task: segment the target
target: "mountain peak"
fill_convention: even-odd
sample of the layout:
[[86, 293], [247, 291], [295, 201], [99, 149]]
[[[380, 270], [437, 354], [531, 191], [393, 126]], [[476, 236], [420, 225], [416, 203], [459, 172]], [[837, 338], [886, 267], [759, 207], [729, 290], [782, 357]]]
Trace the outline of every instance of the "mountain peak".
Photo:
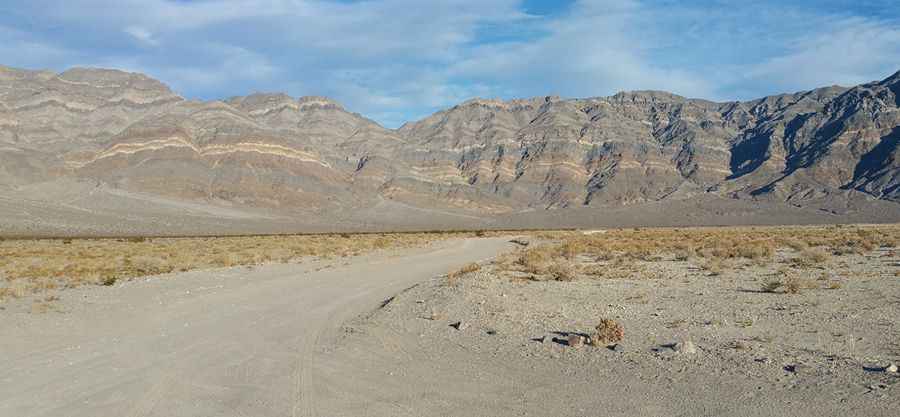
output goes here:
[[344, 110], [344, 107], [338, 102], [328, 97], [322, 96], [303, 96], [297, 99], [300, 110], [319, 108], [326, 108]]
[[891, 84], [895, 83], [900, 82], [900, 70], [899, 70], [893, 74], [882, 81], [881, 84]]

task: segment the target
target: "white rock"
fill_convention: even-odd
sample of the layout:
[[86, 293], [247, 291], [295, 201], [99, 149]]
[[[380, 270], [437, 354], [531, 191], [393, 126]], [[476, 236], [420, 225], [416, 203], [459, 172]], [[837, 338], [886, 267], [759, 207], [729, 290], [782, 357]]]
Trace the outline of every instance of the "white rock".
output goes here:
[[890, 364], [885, 368], [885, 372], [893, 373], [897, 373], [898, 371], [898, 366], [895, 364]]
[[453, 323], [450, 325], [458, 330], [464, 330], [468, 328], [469, 326], [469, 324], [465, 322], [459, 321], [455, 323]]
[[692, 341], [686, 341], [684, 342], [680, 342], [675, 344], [673, 348], [676, 352], [689, 354], [693, 354], [697, 352], [697, 349], [695, 345]]
[[570, 347], [579, 348], [584, 345], [584, 339], [581, 335], [571, 334], [568, 338], [568, 344]]

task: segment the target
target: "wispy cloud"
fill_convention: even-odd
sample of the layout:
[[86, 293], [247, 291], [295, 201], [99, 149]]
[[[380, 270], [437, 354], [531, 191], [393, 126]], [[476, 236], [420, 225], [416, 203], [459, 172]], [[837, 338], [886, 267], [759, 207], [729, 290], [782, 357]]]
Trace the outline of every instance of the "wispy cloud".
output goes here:
[[[145, 72], [168, 83], [187, 97], [219, 98], [259, 91], [285, 91], [293, 95], [329, 95], [352, 109], [392, 126], [474, 96], [520, 97], [553, 94], [568, 96], [596, 96], [634, 89], [663, 89], [685, 95], [717, 99], [740, 99], [831, 84], [853, 84], [880, 78], [900, 68], [900, 12], [892, 0], [798, 0], [788, 5], [780, 1], [693, 0], [682, 2], [659, 0], [579, 0], [568, 2], [541, 2], [514, 0], [375, 0], [367, 1], [317, 0], [21, 0], [0, 5], [0, 55], [5, 65], [61, 69], [73, 65], [100, 65]], [[531, 9], [543, 11], [540, 15], [528, 15]]]

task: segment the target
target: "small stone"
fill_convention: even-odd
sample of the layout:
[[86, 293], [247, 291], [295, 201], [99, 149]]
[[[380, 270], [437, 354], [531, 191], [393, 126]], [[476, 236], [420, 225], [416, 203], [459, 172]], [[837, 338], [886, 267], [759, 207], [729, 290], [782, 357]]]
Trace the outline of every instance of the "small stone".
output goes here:
[[681, 342], [674, 344], [673, 348], [676, 352], [688, 354], [693, 354], [697, 352], [697, 348], [692, 341], [684, 341], [686, 342]]
[[469, 327], [468, 323], [462, 322], [463, 321], [458, 321], [449, 325], [453, 327], [458, 330], [464, 330], [468, 328]]
[[552, 345], [554, 342], [554, 337], [551, 335], [544, 335], [540, 340], [542, 344], [547, 345]]
[[791, 364], [784, 366], [784, 370], [791, 373], [796, 374], [801, 373], [805, 373], [809, 371], [809, 367], [803, 364], [802, 364], [796, 363], [798, 364]]
[[897, 365], [892, 363], [893, 364], [888, 365], [884, 370], [889, 373], [897, 373], [898, 371], [898, 367]]
[[568, 337], [568, 346], [576, 348], [580, 348], [584, 343], [584, 338], [580, 335], [574, 334], [570, 334]]
[[616, 344], [611, 346], [608, 346], [608, 350], [609, 349], [617, 353], [623, 353], [625, 352], [625, 348], [623, 344], [619, 343]]

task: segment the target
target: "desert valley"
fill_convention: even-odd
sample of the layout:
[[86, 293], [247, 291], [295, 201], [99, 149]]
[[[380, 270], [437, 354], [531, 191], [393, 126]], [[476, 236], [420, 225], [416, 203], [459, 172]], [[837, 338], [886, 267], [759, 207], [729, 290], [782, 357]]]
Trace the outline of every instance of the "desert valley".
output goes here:
[[[435, 29], [460, 26], [470, 28], [438, 37], [455, 47], [411, 54], [429, 64], [403, 62], [411, 34], [377, 47], [389, 33], [420, 27], [400, 18], [372, 17], [395, 2], [154, 1], [133, 7], [165, 18], [140, 17], [104, 0], [56, 4], [45, 11], [0, 5], [0, 11], [40, 27], [45, 13], [54, 31], [16, 29], [0, 15], [0, 33], [18, 51], [47, 57], [55, 70], [0, 66], [0, 416], [900, 416], [900, 71], [868, 82], [854, 66], [862, 47], [842, 49], [847, 62], [816, 61], [853, 85], [833, 85], [740, 100], [708, 100], [655, 90], [609, 91], [608, 85], [633, 85], [627, 66], [674, 46], [645, 47], [635, 57], [587, 42], [602, 57], [602, 67], [568, 56], [593, 29], [627, 31], [608, 17], [646, 12], [646, 3], [576, 1], [563, 13], [514, 0], [497, 18], [466, 26], [477, 13], [431, 22]], [[205, 44], [195, 67], [144, 65], [190, 91], [181, 92], [148, 74], [68, 62], [125, 62], [118, 53], [160, 54], [159, 61], [186, 59], [166, 34], [217, 29], [249, 12], [285, 32], [256, 37], [266, 24], [236, 25], [217, 35], [231, 43], [267, 39], [258, 49]], [[40, 41], [95, 14], [132, 22], [94, 61]], [[743, 97], [763, 82], [807, 85], [815, 66], [792, 67], [779, 79], [748, 63], [744, 79], [729, 74], [739, 67], [714, 61], [700, 71], [704, 81]], [[505, 97], [521, 97], [532, 85], [569, 86], [541, 65], [561, 49], [586, 97], [468, 98], [448, 105], [446, 98], [497, 90]], [[326, 96], [235, 90], [254, 79], [284, 77], [286, 91], [332, 91], [385, 112], [371, 119]], [[254, 63], [254, 59], [319, 53], [330, 66], [325, 77], [308, 64], [302, 77]], [[634, 79], [688, 90], [687, 72], [646, 65]], [[315, 42], [293, 40], [299, 50], [275, 54], [270, 47], [311, 26], [330, 35]], [[347, 26], [369, 34], [371, 53], [338, 41]], [[415, 101], [418, 116], [391, 127], [387, 111]], [[213, 73], [201, 70], [205, 52], [228, 50], [227, 64]], [[540, 57], [503, 74], [506, 49]], [[706, 4], [699, 15], [691, 8], [690, 27], [678, 37], [704, 31], [692, 20], [718, 9], [723, 20], [728, 11]], [[808, 27], [792, 47], [818, 45], [816, 52], [853, 36], [816, 44]], [[419, 64], [429, 80], [460, 76], [460, 84], [432, 86], [414, 77]], [[865, 39], [900, 39], [896, 29], [868, 29]], [[476, 75], [526, 76], [529, 88]], [[512, 23], [535, 30], [480, 32]], [[381, 65], [375, 78], [355, 65]], [[578, 35], [578, 42], [551, 43], [558, 36]], [[887, 52], [876, 63], [898, 66]], [[325, 24], [337, 16], [354, 17], [333, 26]]]

